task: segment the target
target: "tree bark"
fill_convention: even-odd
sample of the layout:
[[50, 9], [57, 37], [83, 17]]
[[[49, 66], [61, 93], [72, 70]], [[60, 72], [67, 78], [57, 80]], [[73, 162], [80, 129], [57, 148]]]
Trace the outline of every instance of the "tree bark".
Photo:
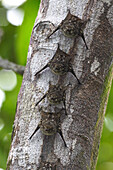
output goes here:
[[[7, 169], [14, 170], [14, 169], [23, 170], [39, 170], [43, 169], [47, 170], [51, 169], [52, 170], [83, 170], [90, 169], [94, 170], [96, 166], [98, 151], [106, 108], [107, 103], [112, 81], [113, 69], [112, 61], [113, 57], [113, 1], [111, 0], [103, 0], [99, 1], [93, 0], [86, 0], [82, 1], [74, 0], [73, 1], [69, 0], [42, 0], [34, 28], [32, 32], [27, 60], [27, 64], [24, 72], [23, 81], [19, 95], [18, 94], [17, 110], [14, 123], [14, 128], [12, 138], [12, 142], [7, 163]], [[58, 133], [52, 136], [43, 135], [39, 129], [30, 141], [29, 138], [37, 126], [40, 120], [40, 107], [44, 108], [48, 111], [49, 104], [46, 98], [38, 106], [34, 106], [47, 91], [49, 87], [49, 81], [56, 85], [60, 78], [65, 86], [70, 83], [71, 84], [66, 91], [66, 104], [67, 116], [61, 116], [61, 128], [67, 147], [65, 147], [63, 141]], [[85, 26], [84, 33], [89, 50], [87, 50], [81, 38], [77, 38], [75, 43], [74, 38], [68, 38], [64, 36], [60, 30], [53, 34], [47, 41], [46, 36], [55, 29], [67, 15], [69, 8], [71, 13], [72, 14], [85, 20], [90, 18]], [[61, 49], [68, 54], [72, 55], [74, 71], [82, 84], [80, 86], [73, 75], [69, 73], [62, 77], [57, 75], [53, 74], [49, 68], [45, 70], [36, 77], [35, 73], [45, 66], [55, 53], [59, 43]], [[59, 105], [55, 107], [60, 108], [64, 106]], [[71, 52], [73, 48], [73, 54]], [[54, 110], [54, 105], [52, 109]], [[41, 22], [46, 21], [48, 22]]]

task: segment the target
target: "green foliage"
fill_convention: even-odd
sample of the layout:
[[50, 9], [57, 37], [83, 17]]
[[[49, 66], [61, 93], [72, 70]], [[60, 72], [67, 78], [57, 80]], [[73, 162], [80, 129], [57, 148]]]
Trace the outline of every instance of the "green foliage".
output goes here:
[[103, 131], [101, 139], [99, 151], [99, 155], [98, 159], [97, 166], [96, 170], [112, 170], [113, 168], [113, 109], [112, 105], [113, 101], [113, 82], [112, 85], [109, 97], [106, 113], [104, 123]]

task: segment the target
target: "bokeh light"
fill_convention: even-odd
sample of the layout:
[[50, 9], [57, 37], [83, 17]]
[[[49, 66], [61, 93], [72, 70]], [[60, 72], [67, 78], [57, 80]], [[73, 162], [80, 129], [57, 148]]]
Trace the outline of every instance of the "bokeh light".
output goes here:
[[4, 90], [3, 92], [0, 88], [0, 108], [1, 108], [3, 103], [5, 100], [5, 95]]
[[8, 70], [2, 69], [0, 72], [0, 87], [1, 89], [6, 91], [10, 91], [15, 87], [17, 83], [17, 79], [16, 75], [12, 70]]
[[26, 0], [2, 0], [2, 4], [4, 7], [9, 9], [10, 8], [14, 8], [19, 6], [23, 4]]
[[13, 25], [18, 26], [22, 24], [24, 16], [24, 11], [20, 9], [11, 9], [13, 10], [8, 10], [7, 13], [7, 20]]

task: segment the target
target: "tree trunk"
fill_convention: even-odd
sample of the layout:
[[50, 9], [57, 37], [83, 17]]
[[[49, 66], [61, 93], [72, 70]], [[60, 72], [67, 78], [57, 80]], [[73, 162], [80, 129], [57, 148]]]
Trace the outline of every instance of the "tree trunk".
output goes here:
[[[42, 0], [34, 28], [32, 32], [28, 55], [26, 68], [24, 73], [22, 86], [18, 96], [17, 109], [12, 137], [12, 142], [7, 163], [7, 169], [14, 170], [18, 169], [19, 170], [43, 170], [41, 169], [50, 170], [78, 170], [95, 169], [97, 160], [99, 146], [103, 124], [104, 117], [110, 89], [112, 81], [113, 68], [112, 64], [113, 54], [113, 1], [109, 0], [105, 2], [105, 0], [98, 1], [94, 0], [84, 0], [86, 1], [70, 0]], [[47, 113], [51, 107], [53, 112], [64, 107], [62, 103], [58, 105], [51, 105], [46, 98], [36, 106], [36, 104], [48, 90], [49, 86], [49, 81], [54, 85], [59, 82], [63, 86], [70, 84], [67, 88], [66, 93], [66, 107], [67, 115], [62, 113], [60, 118], [61, 124], [61, 130], [67, 146], [65, 146], [59, 132], [51, 136], [42, 134], [41, 130], [37, 131], [30, 141], [29, 138], [32, 134], [39, 123], [40, 119], [40, 108], [43, 107]], [[35, 76], [36, 72], [43, 68], [53, 56], [57, 49], [59, 43], [59, 45], [61, 50], [70, 55], [73, 63], [73, 69], [82, 84], [80, 86], [72, 74], [68, 72], [66, 75], [60, 76], [56, 75], [48, 68], [43, 71], [39, 75]], [[60, 29], [48, 39], [45, 38], [64, 20], [67, 15], [69, 9], [72, 14], [84, 20], [87, 20], [84, 30], [84, 34], [88, 47], [88, 51], [81, 37], [76, 38], [76, 43], [74, 38], [69, 38], [63, 35]]]

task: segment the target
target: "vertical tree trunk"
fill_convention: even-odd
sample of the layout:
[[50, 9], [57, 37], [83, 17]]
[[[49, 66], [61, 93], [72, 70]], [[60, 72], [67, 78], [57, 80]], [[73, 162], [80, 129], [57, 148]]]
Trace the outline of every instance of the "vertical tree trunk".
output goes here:
[[[73, 1], [69, 0], [42, 0], [36, 22], [31, 37], [26, 67], [20, 92], [18, 97], [17, 110], [15, 118], [13, 134], [11, 147], [8, 158], [7, 169], [16, 170], [14, 169], [23, 170], [49, 169], [66, 170], [78, 170], [95, 169], [98, 153], [98, 148], [100, 141], [105, 111], [112, 80], [113, 69], [112, 65], [113, 53], [113, 0], [108, 0], [105, 4], [105, 1], [87, 0], [82, 1], [74, 0]], [[52, 73], [50, 69], [48, 68], [42, 72], [37, 76], [34, 76], [37, 71], [44, 67], [53, 56], [55, 54], [58, 44], [63, 51], [69, 54], [72, 58], [74, 71], [82, 84], [80, 86], [72, 74], [68, 72], [65, 76], [61, 76], [60, 79], [63, 82], [63, 86], [67, 86], [67, 84], [71, 84], [66, 91], [66, 105], [67, 115], [61, 115], [61, 128], [67, 147], [65, 147], [59, 132], [52, 136], [43, 135], [39, 129], [30, 141], [29, 138], [37, 126], [40, 120], [40, 107], [44, 107], [47, 112], [48, 110], [49, 104], [46, 98], [37, 106], [35, 106], [37, 102], [47, 91], [49, 87], [49, 82], [55, 85], [59, 80], [59, 76]], [[68, 38], [64, 36], [60, 29], [48, 39], [46, 38], [61, 22], [66, 16], [68, 12], [69, 8], [71, 13], [85, 20], [90, 18], [85, 25], [84, 34], [89, 49], [87, 51], [82, 39], [79, 37], [74, 42], [74, 38]], [[63, 107], [62, 103], [58, 107], [59, 108]], [[54, 110], [54, 105], [52, 109]]]

